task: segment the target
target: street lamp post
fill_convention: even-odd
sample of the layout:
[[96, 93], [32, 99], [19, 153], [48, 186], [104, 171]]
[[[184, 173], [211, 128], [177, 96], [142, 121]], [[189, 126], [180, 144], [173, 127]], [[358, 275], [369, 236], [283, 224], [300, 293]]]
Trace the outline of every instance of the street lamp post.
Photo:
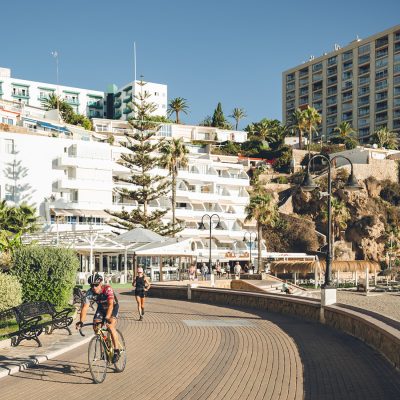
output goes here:
[[212, 228], [213, 222], [217, 222], [215, 229], [220, 229], [221, 227], [220, 222], [220, 218], [218, 214], [214, 214], [210, 215], [206, 214], [202, 216], [201, 223], [199, 229], [205, 230], [206, 228], [204, 222], [205, 218], [209, 220], [209, 268], [211, 283], [213, 286], [214, 282], [214, 277], [212, 269], [212, 259], [211, 246], [212, 232]]
[[324, 305], [332, 304], [336, 302], [336, 289], [332, 285], [332, 242], [331, 244], [332, 228], [331, 201], [332, 185], [331, 171], [333, 166], [332, 162], [338, 158], [342, 158], [349, 162], [351, 169], [350, 175], [344, 189], [351, 191], [355, 191], [361, 189], [361, 187], [358, 183], [353, 172], [353, 164], [349, 158], [339, 155], [331, 158], [327, 155], [323, 154], [317, 154], [309, 159], [307, 167], [307, 172], [301, 186], [304, 191], [312, 191], [319, 187], [313, 180], [310, 173], [310, 167], [311, 163], [314, 159], [319, 158], [326, 161], [328, 165], [328, 187], [327, 194], [328, 198], [327, 202], [328, 210], [328, 214], [327, 243], [326, 262], [325, 281], [322, 290], [321, 300]]
[[[243, 242], [247, 243], [247, 234], [249, 237], [249, 243], [250, 247], [249, 254], [250, 255], [249, 260], [249, 270], [252, 266], [252, 243], [256, 241], [257, 239], [257, 233], [255, 232], [246, 231], [244, 234]], [[254, 234], [254, 240], [252, 236], [252, 235]], [[260, 272], [261, 271], [257, 272], [260, 273]]]

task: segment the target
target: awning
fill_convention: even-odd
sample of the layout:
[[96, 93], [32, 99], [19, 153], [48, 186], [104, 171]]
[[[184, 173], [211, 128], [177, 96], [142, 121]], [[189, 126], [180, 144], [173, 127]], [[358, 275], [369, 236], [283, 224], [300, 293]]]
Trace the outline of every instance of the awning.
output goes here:
[[92, 217], [93, 218], [112, 218], [109, 214], [102, 210], [93, 210], [71, 209], [51, 209], [50, 211], [57, 216], [75, 216], [79, 217], [83, 216], [88, 218]]
[[237, 240], [227, 236], [223, 236], [217, 237], [219, 236], [214, 236], [214, 237], [218, 242], [225, 243], [233, 243], [237, 241]]
[[56, 216], [71, 216], [76, 215], [72, 213], [75, 210], [58, 209], [51, 209], [50, 212]]
[[36, 121], [38, 125], [42, 126], [41, 127], [50, 129], [55, 130], [61, 132], [70, 133], [70, 131], [66, 128], [62, 126], [58, 126], [47, 122], [40, 121]]

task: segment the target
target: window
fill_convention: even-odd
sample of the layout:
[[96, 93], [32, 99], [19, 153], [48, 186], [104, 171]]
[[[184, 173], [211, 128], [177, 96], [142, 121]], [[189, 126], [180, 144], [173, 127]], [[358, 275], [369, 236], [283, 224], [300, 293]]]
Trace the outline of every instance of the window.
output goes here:
[[312, 87], [313, 92], [314, 91], [318, 91], [321, 90], [323, 86], [323, 82], [322, 81], [320, 82], [314, 83]]
[[288, 74], [286, 77], [286, 82], [290, 82], [294, 80], [295, 78], [295, 77], [294, 73], [290, 73], [292, 74]]
[[361, 116], [368, 115], [369, 113], [369, 106], [364, 107], [360, 108], [358, 110], [358, 115]]
[[295, 89], [295, 84], [293, 81], [292, 83], [288, 83], [286, 87], [287, 91], [290, 91]]
[[342, 79], [345, 80], [351, 79], [353, 75], [353, 72], [351, 71], [346, 71], [342, 73]]
[[388, 76], [388, 71], [387, 69], [383, 69], [385, 70], [377, 71], [375, 74], [375, 78], [376, 80], [384, 78]]
[[370, 55], [368, 54], [364, 54], [366, 55], [359, 56], [358, 61], [359, 66], [361, 64], [365, 64], [363, 63], [369, 62], [370, 59]]
[[333, 67], [331, 67], [327, 69], [327, 76], [335, 75], [337, 72], [337, 67], [335, 66]]
[[377, 90], [379, 90], [387, 88], [388, 83], [386, 78], [385, 80], [384, 78], [384, 80], [377, 82], [376, 81], [375, 88]]
[[308, 96], [303, 96], [305, 97], [301, 97], [299, 100], [299, 105], [303, 105], [308, 103]]
[[323, 79], [322, 73], [316, 73], [318, 74], [314, 74], [312, 77], [312, 81], [315, 82]]
[[342, 86], [342, 91], [352, 89], [352, 81], [346, 81], [348, 82], [344, 82]]
[[352, 68], [353, 64], [353, 62], [351, 59], [350, 61], [344, 62], [343, 65], [343, 70], [345, 70], [351, 68]]
[[348, 51], [342, 54], [342, 60], [343, 62], [348, 60], [352, 59], [353, 55], [353, 53], [351, 49], [350, 51]]
[[359, 47], [358, 50], [358, 54], [361, 55], [367, 53], [371, 52], [370, 51], [370, 45], [369, 43]]
[[394, 108], [395, 107], [399, 107], [400, 105], [400, 98], [395, 98], [393, 101]]
[[306, 75], [308, 75], [308, 67], [304, 68], [299, 71], [299, 76], [302, 77]]
[[307, 78], [303, 78], [299, 80], [299, 85], [301, 86], [308, 85], [308, 76]]
[[400, 87], [394, 87], [394, 94], [395, 98], [396, 96], [400, 96]]
[[332, 87], [327, 88], [327, 93], [328, 97], [329, 95], [333, 95], [337, 93], [337, 88], [336, 86], [332, 86]]
[[394, 53], [400, 52], [400, 42], [396, 43], [395, 42], [393, 49], [394, 49]]
[[358, 72], [359, 75], [362, 75], [370, 72], [370, 65], [368, 65], [370, 64], [359, 67]]
[[332, 105], [337, 103], [337, 96], [333, 96], [326, 99], [326, 104], [327, 106]]
[[333, 65], [337, 63], [337, 56], [335, 56], [328, 58], [328, 62], [327, 60], [328, 65]]
[[387, 101], [381, 101], [383, 102], [376, 103], [375, 111], [377, 112], [378, 111], [386, 110], [387, 108]]
[[378, 58], [383, 57], [388, 55], [388, 49], [387, 47], [382, 49], [376, 50], [376, 58]]
[[358, 99], [358, 106], [361, 106], [369, 104], [369, 96], [365, 96]]
[[312, 67], [312, 71], [315, 72], [322, 70], [322, 63], [316, 63], [318, 64], [314, 64]]
[[14, 154], [14, 140], [12, 139], [5, 139], [5, 153], [10, 154]]
[[375, 100], [378, 101], [387, 99], [387, 91], [382, 91], [384, 92], [379, 92], [375, 94]]
[[367, 128], [359, 129], [359, 131], [358, 132], [360, 137], [364, 137], [369, 136], [370, 130], [370, 129], [368, 126]]
[[305, 95], [309, 94], [308, 93], [308, 87], [303, 87], [305, 88], [301, 88], [299, 92], [300, 96]]
[[387, 112], [384, 112], [376, 114], [375, 118], [375, 122], [377, 123], [382, 122], [387, 120]]
[[352, 119], [352, 111], [347, 111], [349, 112], [342, 113], [342, 120], [345, 121], [350, 121], [348, 120]]
[[342, 106], [342, 111], [347, 111], [352, 110], [353, 105], [352, 104], [351, 102], [346, 102], [348, 103], [343, 103]]
[[313, 102], [313, 105], [312, 106], [316, 109], [322, 109], [322, 101], [316, 101], [318, 102]]
[[376, 69], [381, 68], [382, 68], [388, 65], [388, 58], [386, 57], [384, 58], [382, 58], [378, 60], [376, 60]]
[[388, 44], [388, 37], [387, 35], [377, 39], [375, 43], [376, 48], [384, 46]]
[[7, 118], [9, 117], [2, 117], [2, 123], [10, 125], [13, 125], [13, 119]]
[[369, 125], [370, 121], [370, 119], [368, 118], [360, 118], [362, 119], [358, 119], [358, 126], [361, 127]]
[[352, 99], [352, 91], [348, 92], [347, 92], [343, 94], [342, 95], [342, 101], [347, 101]]
[[328, 117], [326, 120], [327, 125], [336, 124], [337, 122], [337, 116], [330, 116], [332, 117]]
[[335, 76], [333, 77], [329, 77], [327, 81], [327, 85], [329, 86], [337, 83], [337, 77]]
[[393, 69], [393, 73], [396, 74], [398, 74], [400, 71], [400, 64], [395, 64], [397, 65], [394, 65]]
[[337, 106], [334, 106], [327, 108], [327, 115], [336, 114], [337, 112]]

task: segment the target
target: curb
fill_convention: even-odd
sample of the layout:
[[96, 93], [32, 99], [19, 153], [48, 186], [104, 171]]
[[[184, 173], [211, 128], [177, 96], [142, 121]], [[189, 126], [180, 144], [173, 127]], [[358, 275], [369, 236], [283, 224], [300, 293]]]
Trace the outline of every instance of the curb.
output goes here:
[[78, 342], [72, 343], [64, 348], [51, 351], [46, 355], [35, 356], [30, 359], [23, 362], [18, 365], [10, 364], [11, 365], [0, 366], [0, 379], [5, 377], [25, 370], [35, 365], [41, 364], [58, 356], [76, 348], [89, 342], [94, 335], [90, 335], [83, 339]]

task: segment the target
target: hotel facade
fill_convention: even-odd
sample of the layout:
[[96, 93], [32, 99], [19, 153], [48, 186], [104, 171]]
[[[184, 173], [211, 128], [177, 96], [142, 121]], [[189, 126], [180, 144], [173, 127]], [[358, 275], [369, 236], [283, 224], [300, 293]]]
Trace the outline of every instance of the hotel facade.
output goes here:
[[[28, 203], [37, 208], [45, 232], [75, 232], [94, 228], [106, 232], [111, 232], [111, 228], [107, 223], [111, 216], [104, 210], [129, 211], [139, 206], [134, 201], [120, 198], [115, 189], [125, 184], [115, 182], [120, 177], [129, 175], [131, 171], [118, 163], [122, 152], [130, 151], [119, 144], [130, 127], [127, 122], [103, 119], [93, 119], [94, 132], [50, 120], [43, 111], [29, 106], [19, 109], [12, 103], [2, 101], [0, 105], [0, 117], [9, 120], [10, 124], [3, 124], [0, 128], [0, 198], [15, 204]], [[177, 182], [176, 217], [183, 222], [184, 228], [178, 235], [182, 239], [191, 238], [193, 251], [198, 261], [207, 262], [209, 253], [209, 229], [202, 230], [200, 225], [203, 215], [215, 213], [221, 218], [220, 229], [213, 229], [211, 244], [213, 262], [217, 260], [223, 262], [238, 260], [247, 261], [249, 257], [249, 244], [242, 241], [245, 230], [255, 230], [254, 224], [245, 222], [245, 208], [249, 201], [248, 160], [236, 157], [211, 154], [210, 146], [226, 140], [246, 141], [246, 132], [227, 131], [214, 128], [171, 124], [163, 124], [160, 128], [156, 139], [182, 137], [189, 150], [187, 167], [180, 169]], [[163, 222], [169, 222], [172, 218], [170, 193], [151, 202], [150, 210], [163, 209], [168, 210]], [[160, 168], [152, 172], [169, 179], [167, 170]], [[107, 140], [111, 132], [115, 136], [112, 146]], [[202, 140], [203, 145], [196, 145], [191, 142]], [[132, 185], [124, 186], [129, 189], [134, 189]], [[253, 256], [257, 255], [253, 244]]]
[[327, 53], [315, 58], [311, 56], [309, 61], [283, 72], [282, 87], [282, 114], [284, 123], [289, 123], [293, 112], [298, 108], [303, 109], [309, 106], [316, 108], [323, 118], [317, 134], [325, 140], [335, 135], [334, 129], [343, 121], [348, 122], [358, 134], [360, 142], [368, 142], [375, 131], [385, 126], [391, 131], [400, 133], [400, 24], [389, 29], [362, 40], [358, 38], [345, 47], [335, 46], [334, 51]]

